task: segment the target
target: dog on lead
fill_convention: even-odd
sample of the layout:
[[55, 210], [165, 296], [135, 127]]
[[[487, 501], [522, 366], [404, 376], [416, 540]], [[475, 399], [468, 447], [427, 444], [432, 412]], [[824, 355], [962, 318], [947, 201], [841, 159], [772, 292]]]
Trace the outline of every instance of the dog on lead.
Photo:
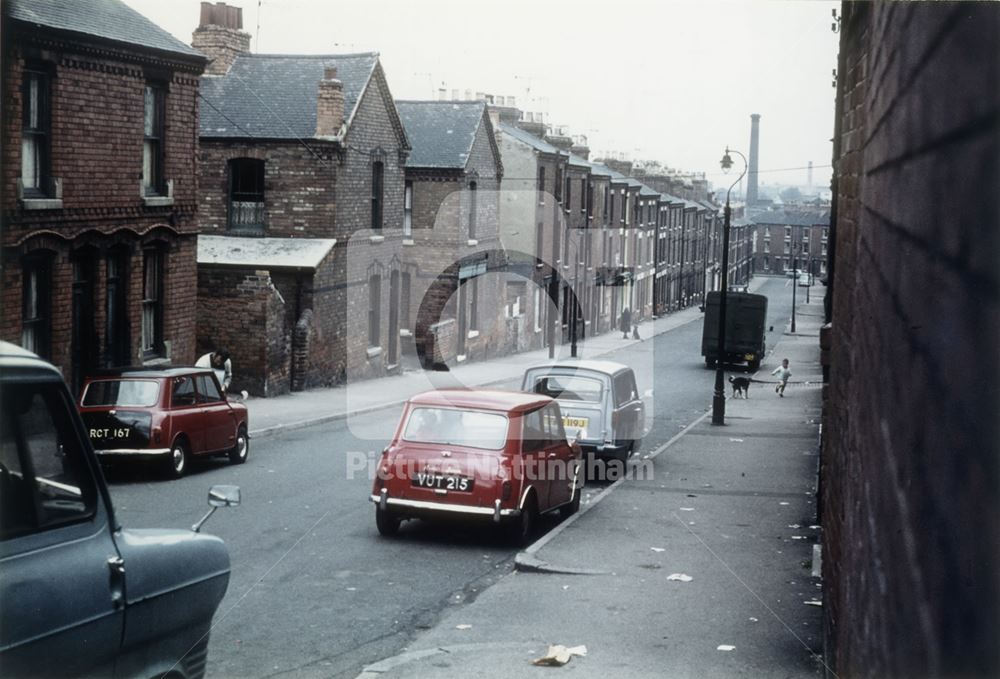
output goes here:
[[732, 386], [733, 398], [737, 398], [737, 395], [742, 395], [743, 399], [748, 399], [749, 388], [751, 381], [748, 377], [736, 377], [730, 376], [729, 381]]

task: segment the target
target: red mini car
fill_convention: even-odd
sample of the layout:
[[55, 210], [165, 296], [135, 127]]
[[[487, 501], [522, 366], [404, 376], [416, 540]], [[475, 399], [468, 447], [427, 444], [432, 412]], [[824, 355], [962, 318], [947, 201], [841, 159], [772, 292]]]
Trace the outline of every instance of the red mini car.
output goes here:
[[517, 542], [527, 541], [539, 514], [557, 509], [568, 516], [579, 509], [583, 481], [582, 454], [578, 443], [567, 441], [558, 402], [544, 395], [494, 390], [443, 389], [420, 394], [407, 401], [391, 444], [386, 447], [378, 463], [371, 499], [376, 505], [376, 525], [381, 535], [394, 535], [403, 519], [454, 516], [477, 517], [504, 525]]
[[134, 459], [152, 460], [160, 464], [167, 475], [177, 478], [185, 474], [191, 456], [227, 454], [232, 462], [238, 464], [245, 462], [249, 451], [248, 418], [246, 405], [227, 401], [213, 371], [206, 368], [179, 367], [159, 370], [125, 370], [88, 378], [80, 395], [79, 408], [95, 451], [103, 460]]

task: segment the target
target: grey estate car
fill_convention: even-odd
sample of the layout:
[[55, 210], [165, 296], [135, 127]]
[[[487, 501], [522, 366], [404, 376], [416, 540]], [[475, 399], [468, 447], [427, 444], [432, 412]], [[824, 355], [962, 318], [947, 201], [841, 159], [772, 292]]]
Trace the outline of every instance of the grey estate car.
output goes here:
[[577, 440], [585, 452], [604, 458], [625, 460], [639, 448], [645, 428], [645, 405], [639, 394], [632, 368], [616, 362], [597, 360], [568, 360], [552, 364], [533, 367], [526, 370], [521, 390], [547, 395], [559, 401], [567, 436]]
[[[58, 370], [33, 354], [11, 344], [0, 341], [0, 672], [3, 676], [200, 677], [204, 674], [211, 620], [227, 588], [230, 574], [229, 552], [221, 539], [191, 530], [125, 529], [118, 524], [100, 468], [72, 399]], [[209, 493], [212, 507], [238, 503], [238, 488], [218, 485]]]

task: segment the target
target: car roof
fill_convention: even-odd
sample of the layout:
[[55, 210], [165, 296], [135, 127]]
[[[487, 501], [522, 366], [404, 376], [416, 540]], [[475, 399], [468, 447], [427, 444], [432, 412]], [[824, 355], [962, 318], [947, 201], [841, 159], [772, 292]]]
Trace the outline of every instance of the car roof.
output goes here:
[[612, 361], [589, 359], [582, 359], [578, 360], [563, 360], [553, 363], [538, 365], [528, 369], [532, 371], [541, 370], [575, 371], [586, 370], [611, 375], [630, 370], [629, 366]]
[[61, 375], [55, 367], [35, 354], [19, 346], [6, 341], [0, 341], [0, 365], [5, 368], [26, 368], [37, 369], [61, 378]]
[[502, 411], [524, 411], [543, 406], [554, 400], [544, 395], [515, 391], [492, 389], [447, 388], [428, 391], [411, 397], [408, 402], [415, 405], [431, 405]]
[[88, 380], [94, 380], [128, 378], [132, 379], [172, 377], [212, 372], [210, 368], [187, 366], [173, 366], [171, 367], [158, 367], [154, 368], [134, 367], [111, 368], [98, 370], [88, 376]]

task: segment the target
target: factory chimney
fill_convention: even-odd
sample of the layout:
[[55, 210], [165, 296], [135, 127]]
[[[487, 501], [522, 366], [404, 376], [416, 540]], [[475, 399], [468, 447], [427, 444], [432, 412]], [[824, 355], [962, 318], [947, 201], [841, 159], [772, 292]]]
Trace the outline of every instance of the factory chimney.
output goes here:
[[759, 157], [759, 125], [761, 114], [751, 114], [751, 131], [749, 155], [749, 161], [748, 180], [746, 198], [746, 205], [750, 207], [754, 206], [758, 201], [758, 179]]

